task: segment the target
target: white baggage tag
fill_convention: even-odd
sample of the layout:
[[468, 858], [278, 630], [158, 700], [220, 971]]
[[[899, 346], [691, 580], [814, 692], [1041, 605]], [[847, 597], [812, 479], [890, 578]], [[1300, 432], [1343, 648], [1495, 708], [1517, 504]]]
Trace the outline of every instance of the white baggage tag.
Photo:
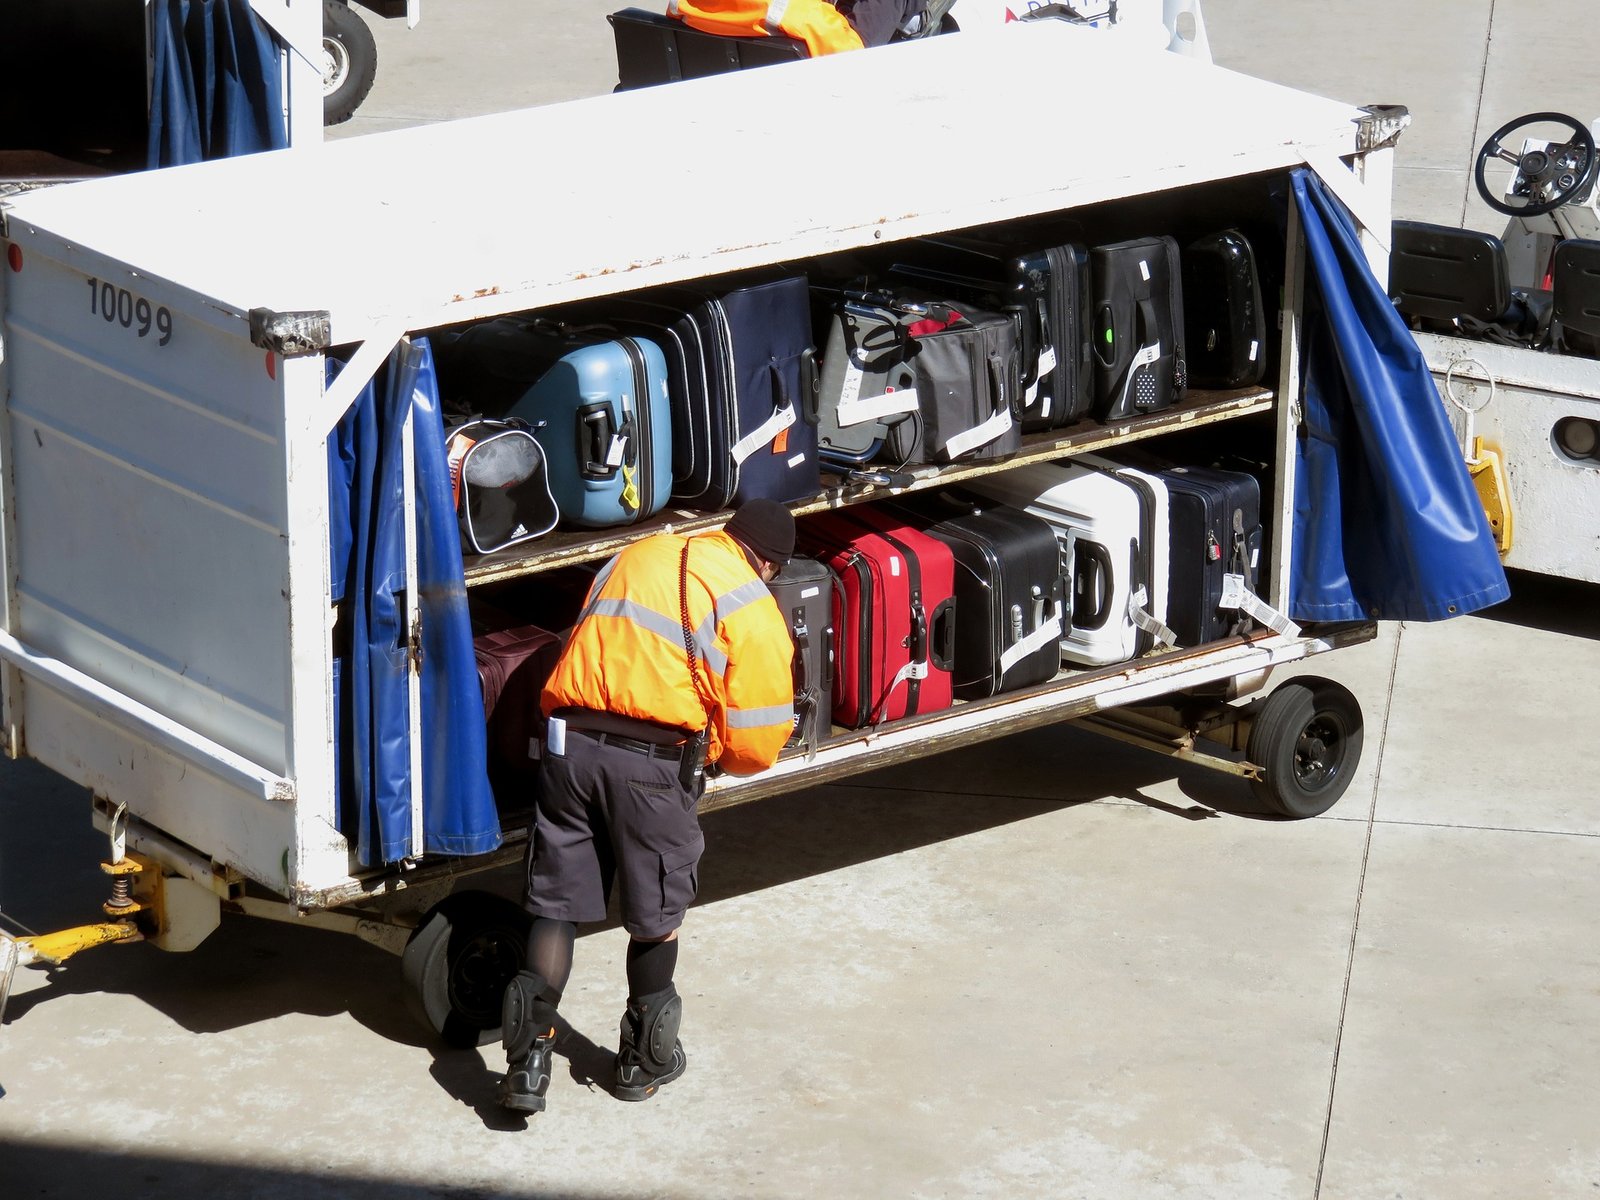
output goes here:
[[1052, 616], [1031, 633], [1023, 637], [1000, 655], [998, 663], [1002, 676], [1018, 662], [1028, 657], [1048, 644], [1052, 644], [1060, 640], [1063, 633], [1059, 616]]
[[628, 439], [626, 435], [618, 434], [613, 436], [606, 452], [605, 459], [605, 465], [609, 467], [619, 466], [623, 464]]
[[1148, 610], [1148, 591], [1142, 584], [1129, 598], [1128, 613], [1130, 619], [1136, 627], [1152, 635], [1160, 644], [1170, 647], [1176, 647], [1177, 643], [1175, 632], [1168, 626], [1153, 616]]
[[565, 720], [558, 717], [552, 717], [547, 720], [546, 731], [546, 748], [548, 753], [555, 756], [563, 756], [565, 752]]
[[1219, 607], [1242, 611], [1264, 626], [1283, 636], [1298, 637], [1301, 631], [1298, 625], [1289, 618], [1262, 600], [1246, 587], [1244, 576], [1233, 573], [1224, 574], [1224, 585]]
[[1055, 370], [1057, 365], [1057, 355], [1053, 345], [1044, 348], [1039, 354], [1038, 371], [1041, 376]]

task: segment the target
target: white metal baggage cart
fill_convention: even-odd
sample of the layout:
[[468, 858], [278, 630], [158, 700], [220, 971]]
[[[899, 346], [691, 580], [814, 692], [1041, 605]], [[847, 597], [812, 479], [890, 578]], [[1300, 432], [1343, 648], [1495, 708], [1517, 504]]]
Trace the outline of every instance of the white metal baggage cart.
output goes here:
[[[1047, 21], [588, 100], [43, 191], [0, 204], [0, 368], [4, 591], [0, 598], [6, 752], [33, 757], [94, 793], [94, 821], [112, 837], [110, 919], [87, 929], [8, 945], [9, 965], [137, 935], [182, 950], [208, 935], [226, 909], [352, 931], [404, 955], [411, 995], [434, 1028], [473, 1038], [499, 1024], [498, 984], [471, 990], [472, 970], [518, 952], [517, 914], [463, 880], [521, 858], [528, 814], [508, 814], [498, 850], [468, 857], [415, 852], [385, 866], [361, 867], [337, 813], [334, 711], [337, 608], [330, 600], [328, 433], [401, 339], [423, 330], [779, 262], [793, 263], [928, 234], [1071, 212], [1152, 226], [1201, 213], [1219, 225], [1270, 216], [1272, 187], [1310, 163], [1361, 220], [1381, 279], [1394, 138], [1404, 117], [1363, 110]], [[1046, 723], [1085, 717], [1120, 738], [1233, 770], [1285, 813], [1308, 816], [1336, 798], [1359, 750], [1360, 711], [1338, 685], [1303, 681], [1272, 693], [1262, 709], [1229, 705], [1276, 667], [1373, 636], [1361, 622], [1303, 632], [1287, 623], [1207, 646], [1059, 676], [1048, 684], [833, 738], [753, 779], [718, 778], [702, 803], [707, 811]], [[926, 468], [911, 487], [1223, 425], [1256, 431], [1272, 459], [1266, 605], [1287, 611], [1304, 256], [1291, 203], [1278, 374], [1260, 388], [1194, 393], [1171, 412], [1029, 436], [1012, 462]], [[603, 557], [649, 529], [714, 527], [727, 516], [669, 510], [643, 528], [553, 536], [466, 566], [466, 585], [483, 589]], [[413, 821], [422, 826], [420, 684], [409, 679]], [[882, 490], [835, 479], [796, 513], [876, 499]], [[330, 385], [326, 357], [337, 349], [350, 362]], [[1245, 749], [1200, 749], [1204, 734]], [[415, 610], [415, 554], [405, 586]], [[325, 220], [331, 195], [347, 218]]]

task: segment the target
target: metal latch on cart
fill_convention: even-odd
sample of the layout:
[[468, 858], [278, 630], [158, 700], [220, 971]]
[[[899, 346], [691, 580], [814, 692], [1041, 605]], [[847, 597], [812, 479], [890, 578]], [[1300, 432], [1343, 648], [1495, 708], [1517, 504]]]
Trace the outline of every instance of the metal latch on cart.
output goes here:
[[272, 351], [286, 358], [309, 355], [323, 351], [331, 345], [331, 314], [327, 311], [278, 312], [267, 308], [255, 308], [249, 312], [251, 342], [258, 347]]

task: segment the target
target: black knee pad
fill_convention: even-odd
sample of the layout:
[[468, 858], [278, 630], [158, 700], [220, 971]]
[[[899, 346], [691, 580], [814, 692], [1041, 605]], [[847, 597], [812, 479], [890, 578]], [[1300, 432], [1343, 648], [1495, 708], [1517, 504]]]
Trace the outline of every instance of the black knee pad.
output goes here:
[[671, 1066], [681, 1024], [682, 1002], [674, 987], [670, 984], [666, 989], [629, 1002], [630, 1013], [637, 1018], [637, 1036], [633, 1047], [645, 1068], [653, 1074], [661, 1074]]
[[518, 973], [508, 984], [503, 997], [502, 1014], [502, 1036], [508, 1059], [514, 1061], [525, 1056], [531, 1051], [534, 1041], [553, 1027], [559, 993], [554, 993], [541, 975], [525, 970]]

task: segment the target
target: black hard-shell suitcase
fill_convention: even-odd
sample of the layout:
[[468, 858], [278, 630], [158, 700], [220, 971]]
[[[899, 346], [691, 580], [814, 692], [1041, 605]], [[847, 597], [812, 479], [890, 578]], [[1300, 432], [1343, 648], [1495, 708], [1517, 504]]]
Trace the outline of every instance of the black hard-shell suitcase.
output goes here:
[[1227, 229], [1203, 236], [1185, 245], [1182, 251], [1182, 282], [1189, 384], [1196, 387], [1228, 389], [1258, 385], [1262, 380], [1267, 366], [1267, 322], [1256, 258], [1251, 242], [1239, 229]]
[[1088, 250], [1079, 243], [1037, 246], [954, 236], [908, 242], [902, 249], [904, 257], [890, 267], [889, 275], [1012, 315], [1018, 327], [1021, 362], [1021, 426], [1025, 432], [1051, 429], [1068, 425], [1088, 415], [1093, 403], [1093, 353], [1090, 342], [1088, 315], [1090, 275]]
[[831, 730], [831, 703], [834, 654], [834, 578], [831, 569], [815, 559], [797, 556], [790, 559], [767, 584], [788, 626], [794, 645], [794, 730], [787, 745], [813, 747]]
[[1242, 575], [1246, 589], [1257, 593], [1263, 537], [1260, 510], [1260, 486], [1254, 475], [1215, 468], [1178, 466], [1158, 471], [1168, 490], [1170, 541], [1168, 619], [1181, 647], [1192, 647], [1247, 630], [1250, 619], [1237, 609], [1221, 607], [1225, 574]]
[[785, 502], [814, 496], [820, 489], [816, 429], [816, 366], [811, 324], [809, 290], [805, 275], [784, 273], [746, 276], [607, 298], [593, 307], [623, 328], [644, 328], [666, 354], [672, 415], [674, 497], [690, 507], [716, 511], [758, 498]]
[[907, 496], [904, 507], [926, 523], [926, 533], [949, 544], [956, 560], [955, 586], [957, 621], [953, 676], [954, 695], [961, 699], [979, 699], [1052, 679], [1060, 669], [1060, 644], [1067, 622], [1068, 579], [1059, 541], [1049, 523], [1022, 510], [961, 489]]
[[1091, 325], [1096, 364], [1094, 413], [1104, 423], [1167, 409], [1183, 396], [1187, 386], [1181, 270], [1178, 244], [1174, 238], [1161, 235], [1096, 246], [1090, 251], [1093, 298]]

